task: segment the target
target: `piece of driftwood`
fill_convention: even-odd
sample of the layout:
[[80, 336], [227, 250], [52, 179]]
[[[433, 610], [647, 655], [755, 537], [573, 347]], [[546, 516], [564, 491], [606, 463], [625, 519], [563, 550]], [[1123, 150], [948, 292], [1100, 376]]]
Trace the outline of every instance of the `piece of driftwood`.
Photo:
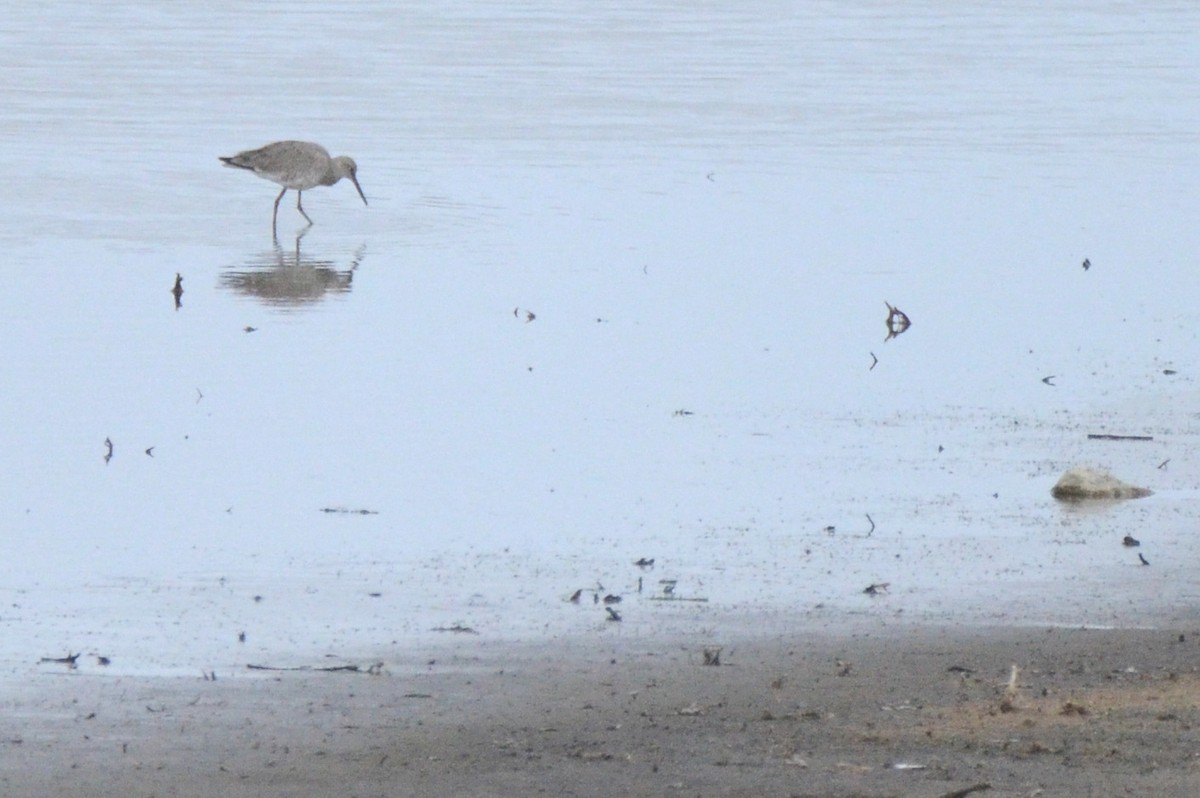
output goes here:
[[990, 783], [983, 782], [961, 789], [952, 791], [939, 796], [939, 798], [964, 798], [972, 793], [991, 789]]
[[380, 662], [364, 667], [354, 664], [331, 666], [311, 666], [307, 665], [297, 666], [274, 666], [248, 663], [246, 667], [250, 670], [267, 671], [296, 671], [319, 672], [335, 672], [366, 673], [372, 675], [377, 675], [382, 672], [384, 664]]

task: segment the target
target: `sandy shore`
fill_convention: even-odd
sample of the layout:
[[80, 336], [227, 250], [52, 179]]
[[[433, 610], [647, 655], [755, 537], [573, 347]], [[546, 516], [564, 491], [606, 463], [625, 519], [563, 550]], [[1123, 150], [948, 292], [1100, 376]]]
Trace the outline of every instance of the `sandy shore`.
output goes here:
[[842, 635], [747, 637], [707, 649], [720, 663], [705, 665], [705, 646], [684, 640], [632, 641], [605, 635], [534, 645], [492, 643], [480, 636], [459, 635], [419, 655], [388, 661], [383, 672], [244, 671], [216, 679], [113, 676], [96, 667], [39, 666], [39, 676], [23, 695], [6, 699], [0, 727], [0, 794], [16, 797], [247, 796], [522, 796], [526, 795], [685, 796], [943, 796], [986, 783], [988, 796], [1200, 795], [1200, 630], [951, 629], [890, 627]]

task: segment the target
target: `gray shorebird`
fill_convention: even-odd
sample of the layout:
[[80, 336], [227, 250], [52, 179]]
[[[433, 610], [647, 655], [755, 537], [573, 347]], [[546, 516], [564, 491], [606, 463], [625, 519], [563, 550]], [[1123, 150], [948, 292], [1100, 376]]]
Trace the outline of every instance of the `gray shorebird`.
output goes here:
[[315, 143], [290, 140], [271, 143], [259, 149], [244, 151], [233, 156], [219, 158], [226, 166], [248, 170], [283, 187], [274, 204], [272, 226], [275, 230], [279, 203], [289, 188], [297, 192], [297, 208], [310, 225], [314, 224], [302, 208], [302, 192], [317, 186], [331, 186], [343, 178], [349, 178], [366, 206], [367, 200], [356, 178], [357, 166], [354, 160], [347, 156], [331, 157], [327, 149]]

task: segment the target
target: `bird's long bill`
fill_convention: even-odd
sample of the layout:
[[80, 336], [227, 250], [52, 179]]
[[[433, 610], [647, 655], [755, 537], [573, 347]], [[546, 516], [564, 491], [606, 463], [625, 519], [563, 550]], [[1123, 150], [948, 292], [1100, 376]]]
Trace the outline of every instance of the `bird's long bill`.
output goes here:
[[363, 192], [355, 176], [351, 175], [350, 177], [356, 189], [363, 201], [364, 205], [368, 205], [367, 201]]

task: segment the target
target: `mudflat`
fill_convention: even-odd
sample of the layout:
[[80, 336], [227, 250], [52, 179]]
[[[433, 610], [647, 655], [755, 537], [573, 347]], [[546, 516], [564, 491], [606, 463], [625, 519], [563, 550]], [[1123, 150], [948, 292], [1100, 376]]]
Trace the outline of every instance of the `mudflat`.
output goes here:
[[690, 641], [600, 634], [531, 644], [495, 642], [466, 633], [426, 651], [392, 658], [379, 669], [364, 660], [356, 670], [248, 670], [206, 678], [115, 675], [99, 667], [40, 666], [35, 682], [5, 699], [0, 724], [0, 795], [63, 798], [334, 796], [779, 796], [1195, 796], [1200, 792], [1200, 631], [1194, 629], [948, 628], [887, 626], [830, 634], [741, 634], [717, 646]]

